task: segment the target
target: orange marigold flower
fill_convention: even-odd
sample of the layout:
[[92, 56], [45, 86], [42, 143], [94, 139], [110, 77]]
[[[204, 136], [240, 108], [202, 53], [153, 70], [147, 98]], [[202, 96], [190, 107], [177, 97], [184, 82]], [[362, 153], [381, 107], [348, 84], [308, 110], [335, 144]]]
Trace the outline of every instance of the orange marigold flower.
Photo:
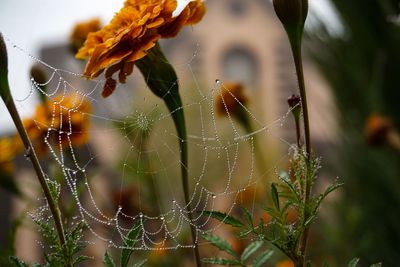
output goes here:
[[193, 0], [189, 2], [179, 15], [174, 16], [174, 12], [177, 8], [177, 0], [126, 0], [123, 7], [114, 17], [111, 22], [100, 30], [89, 34], [85, 43], [79, 50], [75, 57], [82, 59], [89, 58], [84, 73], [88, 78], [94, 78], [99, 75], [106, 69], [105, 75], [106, 81], [102, 95], [105, 97], [109, 96], [116, 88], [116, 81], [112, 76], [119, 71], [118, 78], [120, 83], [124, 83], [127, 77], [133, 70], [133, 65], [135, 61], [145, 57], [148, 51], [155, 46], [155, 43], [161, 38], [168, 38], [176, 36], [183, 26], [194, 24], [200, 21], [205, 12], [205, 6], [202, 0]]
[[216, 108], [217, 114], [223, 116], [227, 115], [227, 112], [234, 115], [238, 112], [242, 110], [243, 106], [247, 105], [247, 98], [244, 93], [244, 88], [242, 84], [238, 83], [224, 83], [221, 87], [221, 91], [219, 95], [216, 100]]
[[389, 132], [393, 130], [394, 127], [391, 119], [377, 114], [372, 114], [367, 120], [365, 127], [365, 131], [367, 142], [370, 145], [375, 146], [379, 146], [384, 145], [387, 141], [387, 136]]
[[293, 261], [289, 260], [285, 260], [283, 261], [282, 261], [278, 263], [277, 263], [275, 267], [294, 267], [294, 265]]
[[4, 138], [0, 139], [0, 172], [5, 172], [10, 173], [14, 170], [14, 166], [12, 162], [16, 154], [16, 150], [15, 143], [12, 138]]
[[98, 31], [101, 27], [100, 24], [100, 20], [97, 18], [95, 18], [90, 20], [82, 22], [76, 24], [73, 29], [70, 36], [70, 42], [72, 50], [73, 50], [75, 54], [84, 43], [89, 33]]
[[[89, 130], [89, 117], [88, 115], [91, 111], [91, 104], [80, 96], [76, 95], [70, 95], [68, 96], [58, 96], [44, 104], [37, 106], [33, 117], [24, 120], [23, 123], [26, 130], [34, 146], [37, 153], [42, 156], [46, 154], [47, 150], [47, 146], [46, 141], [53, 145], [61, 145], [61, 148], [65, 148], [71, 145], [76, 147], [87, 143], [89, 138], [88, 134]], [[18, 138], [19, 149], [23, 148], [22, 141]]]

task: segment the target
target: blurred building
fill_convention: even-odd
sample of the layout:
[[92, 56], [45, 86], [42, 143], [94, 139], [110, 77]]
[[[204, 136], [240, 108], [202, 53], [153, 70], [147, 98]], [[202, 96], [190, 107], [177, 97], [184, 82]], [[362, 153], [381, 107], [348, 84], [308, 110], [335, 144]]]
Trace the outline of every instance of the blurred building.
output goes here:
[[[187, 28], [176, 38], [162, 41], [162, 44], [170, 59], [178, 65], [188, 62], [197, 79], [207, 88], [215, 87], [215, 80], [241, 82], [248, 88], [248, 95], [258, 109], [254, 111], [259, 119], [267, 124], [275, 120], [287, 112], [288, 108], [286, 100], [292, 93], [298, 93], [295, 70], [288, 40], [282, 26], [276, 16], [271, 2], [263, 0], [219, 0], [206, 2], [208, 8], [205, 18], [197, 25], [192, 28]], [[328, 86], [316, 70], [305, 57], [305, 77], [309, 101], [313, 142], [323, 151], [328, 144], [335, 142], [336, 130], [336, 112]], [[291, 118], [284, 123], [282, 130], [283, 138], [294, 143], [294, 133]], [[193, 78], [184, 65], [181, 76], [189, 80]]]

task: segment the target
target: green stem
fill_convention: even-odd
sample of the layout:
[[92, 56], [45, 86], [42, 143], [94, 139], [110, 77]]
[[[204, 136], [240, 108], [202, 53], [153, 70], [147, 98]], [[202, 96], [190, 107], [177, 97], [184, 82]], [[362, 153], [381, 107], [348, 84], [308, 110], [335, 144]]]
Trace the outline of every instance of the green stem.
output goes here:
[[157, 96], [163, 100], [171, 114], [173, 119], [179, 140], [180, 153], [181, 159], [181, 170], [182, 180], [186, 209], [188, 216], [196, 261], [197, 266], [201, 267], [201, 261], [199, 251], [196, 242], [196, 230], [193, 224], [193, 219], [190, 204], [190, 196], [188, 176], [188, 155], [187, 138], [184, 114], [182, 103], [179, 92], [178, 78], [172, 66], [163, 53], [159, 44], [157, 43], [148, 53], [145, 57], [135, 62], [135, 64], [140, 70], [150, 90]]
[[295, 119], [296, 135], [297, 146], [300, 150], [301, 146], [301, 137], [300, 122], [298, 118]]
[[194, 252], [197, 266], [200, 267], [201, 263], [200, 255], [198, 247], [196, 243], [196, 230], [194, 225], [192, 224], [193, 222], [192, 212], [190, 202], [190, 194], [188, 176], [188, 153], [187, 136], [185, 123], [184, 112], [182, 106], [182, 102], [179, 94], [171, 95], [173, 94], [168, 94], [164, 100], [170, 112], [174, 122], [177, 132], [179, 140], [179, 144], [181, 161], [181, 168], [182, 182], [186, 207], [186, 209], [190, 223], [190, 227], [192, 239], [192, 242], [194, 246]]
[[37, 176], [49, 206], [50, 211], [53, 217], [58, 235], [61, 246], [64, 247], [66, 243], [65, 238], [60, 211], [57, 206], [52, 196], [48, 185], [46, 181], [45, 176], [38, 159], [33, 146], [26, 131], [16, 108], [13, 100], [9, 99], [5, 104], [11, 116], [26, 149], [26, 156], [29, 157]]
[[[57, 206], [55, 201], [52, 196], [43, 171], [36, 154], [34, 148], [24, 127], [22, 121], [16, 108], [10, 91], [8, 79], [8, 60], [6, 46], [2, 35], [0, 32], [0, 95], [4, 102], [9, 112], [26, 149], [26, 156], [29, 157], [37, 176], [45, 196], [54, 221], [61, 247], [64, 249], [66, 244], [64, 231], [60, 211]], [[65, 259], [68, 263], [70, 259]], [[72, 266], [69, 262], [67, 266]]]
[[[291, 46], [296, 69], [301, 100], [301, 104], [303, 113], [304, 126], [305, 138], [305, 147], [307, 166], [307, 174], [305, 178], [305, 183], [304, 212], [303, 216], [304, 220], [307, 220], [308, 216], [307, 208], [310, 197], [311, 190], [312, 184], [309, 180], [309, 176], [311, 160], [311, 153], [310, 132], [309, 119], [307, 102], [305, 85], [303, 69], [302, 60], [301, 43], [291, 42]], [[305, 266], [306, 262], [306, 257], [307, 243], [309, 231], [309, 226], [304, 231], [300, 243], [299, 252], [303, 259], [302, 266]]]

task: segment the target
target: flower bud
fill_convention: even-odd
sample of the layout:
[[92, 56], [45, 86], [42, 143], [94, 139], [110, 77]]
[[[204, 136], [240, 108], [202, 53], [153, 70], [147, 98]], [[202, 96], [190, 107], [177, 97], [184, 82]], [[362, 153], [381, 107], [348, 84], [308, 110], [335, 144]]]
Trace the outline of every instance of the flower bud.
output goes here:
[[8, 82], [8, 59], [6, 45], [3, 38], [2, 34], [0, 32], [0, 95], [6, 103], [10, 99], [10, 94]]
[[290, 96], [287, 101], [289, 106], [291, 110], [291, 111], [295, 117], [298, 117], [300, 113], [301, 109], [301, 99], [299, 95], [296, 95], [294, 94]]
[[291, 41], [300, 42], [304, 27], [304, 24], [307, 16], [308, 10], [308, 0], [273, 0], [273, 4], [275, 11], [277, 15], [284, 27]]
[[371, 114], [373, 115], [370, 115], [366, 122], [365, 131], [366, 138], [367, 142], [370, 146], [376, 146], [374, 147], [382, 146], [387, 143], [388, 139], [387, 138], [389, 133], [394, 130], [393, 122], [390, 118], [376, 114]]
[[31, 68], [30, 73], [31, 77], [39, 84], [45, 84], [48, 80], [47, 76], [43, 69], [42, 69], [40, 65], [33, 65]]

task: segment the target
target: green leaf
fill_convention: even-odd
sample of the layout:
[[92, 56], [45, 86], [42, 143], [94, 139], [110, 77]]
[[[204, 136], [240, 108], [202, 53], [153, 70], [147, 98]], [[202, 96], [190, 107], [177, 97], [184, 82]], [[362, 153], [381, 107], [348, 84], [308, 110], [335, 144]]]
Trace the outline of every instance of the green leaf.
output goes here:
[[360, 259], [359, 258], [355, 258], [353, 259], [349, 262], [349, 263], [347, 267], [356, 267]]
[[242, 231], [236, 234], [237, 237], [242, 238], [247, 236], [253, 232], [253, 229], [249, 229]]
[[273, 182], [271, 185], [271, 191], [272, 199], [276, 209], [279, 211], [280, 209], [279, 199], [279, 195], [275, 184]]
[[339, 183], [335, 182], [328, 187], [322, 195], [321, 193], [317, 199], [316, 199], [313, 210], [313, 213], [316, 213], [323, 200], [332, 192], [344, 185], [343, 183]]
[[10, 259], [10, 261], [14, 266], [19, 267], [29, 267], [26, 263], [22, 261], [15, 257], [12, 256], [8, 259]]
[[279, 177], [282, 182], [286, 185], [293, 194], [295, 198], [293, 199], [297, 202], [295, 203], [301, 203], [302, 201], [300, 194], [297, 189], [296, 189], [292, 183], [289, 178], [281, 177]]
[[207, 264], [218, 265], [235, 266], [243, 266], [239, 261], [230, 259], [220, 258], [206, 258], [202, 259], [202, 262]]
[[253, 226], [253, 218], [251, 214], [247, 209], [243, 207], [242, 209], [241, 207], [244, 216], [246, 220], [249, 225]]
[[237, 256], [230, 244], [228, 243], [224, 240], [217, 236], [209, 234], [203, 234], [203, 238], [210, 242], [211, 243], [216, 247], [222, 251], [224, 251], [231, 255], [235, 257], [237, 257]]
[[209, 216], [222, 222], [226, 224], [230, 225], [234, 227], [245, 227], [245, 225], [238, 219], [225, 213], [220, 212], [216, 211], [203, 211], [202, 214], [208, 216]]
[[264, 241], [255, 241], [247, 246], [243, 252], [241, 256], [241, 261], [244, 262], [255, 252], [262, 246], [263, 242]]
[[108, 252], [107, 250], [105, 254], [104, 253], [103, 262], [105, 267], [115, 267], [115, 265], [114, 261], [111, 256]]
[[147, 259], [145, 259], [139, 262], [134, 264], [132, 267], [140, 267], [144, 266], [144, 265], [147, 261]]
[[121, 252], [121, 261], [120, 266], [123, 267], [127, 267], [129, 262], [129, 260], [133, 251], [131, 248], [133, 247], [140, 233], [140, 224], [135, 224], [131, 230], [129, 232], [126, 237], [124, 241], [125, 244], [124, 247]]
[[257, 256], [257, 257], [253, 262], [253, 267], [260, 267], [264, 264], [270, 259], [273, 254], [273, 252], [272, 250], [268, 250]]
[[88, 260], [93, 259], [93, 257], [85, 256], [86, 255], [81, 255], [79, 256], [75, 259], [73, 264], [74, 266], [77, 265], [82, 262]]

